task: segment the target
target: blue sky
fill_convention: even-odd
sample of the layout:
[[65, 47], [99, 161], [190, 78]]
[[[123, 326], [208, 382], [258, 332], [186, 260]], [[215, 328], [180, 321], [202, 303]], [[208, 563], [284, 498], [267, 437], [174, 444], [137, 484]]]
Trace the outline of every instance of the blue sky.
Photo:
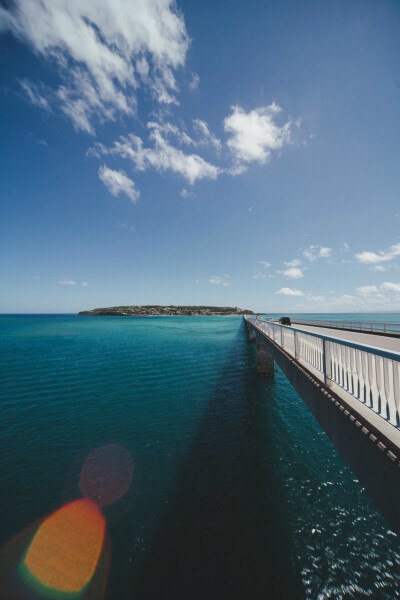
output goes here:
[[74, 312], [95, 307], [128, 304], [200, 304], [240, 306], [256, 310], [290, 312], [400, 310], [400, 110], [400, 3], [388, 0], [288, 1], [279, 2], [191, 1], [87, 0], [15, 0], [11, 11], [0, 7], [1, 163], [0, 312]]

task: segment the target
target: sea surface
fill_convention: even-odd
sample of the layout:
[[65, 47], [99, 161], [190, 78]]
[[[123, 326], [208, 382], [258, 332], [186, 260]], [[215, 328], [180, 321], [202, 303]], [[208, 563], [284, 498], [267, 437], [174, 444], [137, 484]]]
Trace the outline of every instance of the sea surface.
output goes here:
[[[248, 343], [243, 319], [234, 317], [79, 317], [75, 315], [4, 316], [0, 317], [0, 508], [0, 588], [10, 590], [0, 597], [28, 600], [40, 598], [128, 600], [188, 600], [225, 599], [262, 600], [388, 599], [400, 598], [400, 543], [279, 368], [271, 381], [256, 375], [254, 346]], [[93, 574], [81, 592], [57, 591], [57, 583], [39, 585], [40, 573], [28, 580], [21, 568], [35, 542], [36, 560], [44, 550], [37, 541], [42, 525], [92, 491], [96, 487], [106, 532]], [[306, 315], [302, 317], [399, 322], [400, 315], [376, 314], [366, 315]], [[58, 528], [57, 543], [65, 546], [65, 556], [82, 551], [80, 538]], [[43, 553], [43, 563], [52, 559]]]

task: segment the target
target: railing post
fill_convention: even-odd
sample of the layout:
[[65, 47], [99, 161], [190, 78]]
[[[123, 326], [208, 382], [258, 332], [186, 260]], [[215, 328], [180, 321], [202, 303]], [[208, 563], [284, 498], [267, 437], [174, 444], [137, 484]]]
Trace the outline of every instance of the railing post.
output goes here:
[[323, 339], [323, 371], [324, 385], [328, 387], [330, 386], [330, 383], [326, 380], [331, 379], [330, 358], [330, 351], [329, 342], [326, 341], [328, 340]]
[[297, 358], [297, 354], [296, 337], [296, 330], [294, 330], [294, 357], [296, 361]]
[[280, 330], [281, 346], [283, 349], [283, 328], [281, 325]]

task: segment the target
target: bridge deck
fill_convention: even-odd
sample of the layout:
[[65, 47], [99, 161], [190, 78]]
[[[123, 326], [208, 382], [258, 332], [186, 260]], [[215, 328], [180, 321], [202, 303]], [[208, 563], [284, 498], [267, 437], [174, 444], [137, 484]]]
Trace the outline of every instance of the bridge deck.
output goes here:
[[333, 337], [361, 344], [365, 344], [376, 347], [399, 352], [400, 350], [400, 339], [386, 336], [383, 335], [369, 334], [365, 332], [359, 332], [315, 326], [305, 325], [298, 325], [294, 323], [293, 328], [306, 332], [308, 331], [314, 333]]

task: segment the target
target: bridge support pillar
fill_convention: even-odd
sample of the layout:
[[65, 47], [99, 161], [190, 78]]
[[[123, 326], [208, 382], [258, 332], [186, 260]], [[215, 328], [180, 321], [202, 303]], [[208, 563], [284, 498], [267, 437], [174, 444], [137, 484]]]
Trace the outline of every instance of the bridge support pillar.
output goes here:
[[256, 343], [256, 335], [254, 329], [252, 327], [248, 327], [249, 338], [251, 343]]
[[268, 377], [274, 377], [274, 361], [272, 357], [267, 350], [264, 344], [257, 338], [257, 370], [258, 374]]

